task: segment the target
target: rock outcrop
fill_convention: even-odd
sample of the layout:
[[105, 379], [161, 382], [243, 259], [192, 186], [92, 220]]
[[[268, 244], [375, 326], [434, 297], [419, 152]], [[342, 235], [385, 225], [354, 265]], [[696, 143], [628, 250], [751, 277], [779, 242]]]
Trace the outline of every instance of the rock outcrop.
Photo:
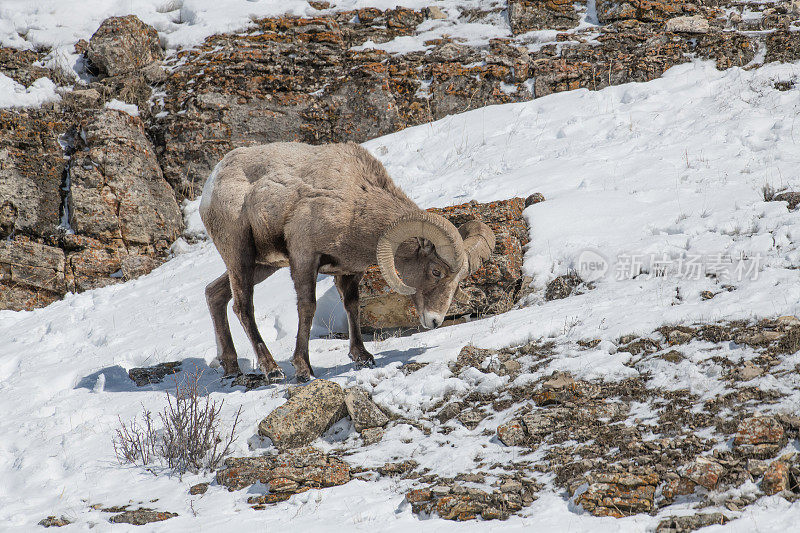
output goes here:
[[163, 177], [152, 144], [147, 136], [141, 119], [115, 110], [98, 109], [63, 115], [51, 106], [36, 110], [0, 111], [0, 152], [4, 161], [0, 171], [0, 309], [29, 309], [49, 304], [70, 291], [78, 292], [136, 277], [152, 270], [167, 254], [170, 245], [182, 231], [183, 220], [173, 192]]
[[267, 489], [265, 494], [249, 497], [247, 501], [256, 509], [264, 509], [265, 505], [287, 500], [293, 495], [310, 490], [341, 485], [350, 481], [350, 467], [338, 458], [324, 454], [313, 448], [307, 447], [273, 455], [254, 457], [231, 458], [225, 459], [225, 467], [217, 472], [216, 479], [218, 483], [231, 491], [242, 489], [258, 483]]

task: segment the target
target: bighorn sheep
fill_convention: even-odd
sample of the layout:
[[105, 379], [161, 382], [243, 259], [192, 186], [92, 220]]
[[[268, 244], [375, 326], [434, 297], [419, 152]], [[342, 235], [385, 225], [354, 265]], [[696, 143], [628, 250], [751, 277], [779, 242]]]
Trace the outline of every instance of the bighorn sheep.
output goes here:
[[305, 381], [313, 374], [308, 357], [309, 336], [316, 305], [315, 286], [318, 273], [332, 274], [348, 315], [351, 359], [359, 366], [374, 366], [374, 359], [363, 344], [359, 322], [358, 285], [365, 269], [377, 263], [386, 282], [398, 293], [411, 296], [423, 326], [432, 329], [442, 324], [459, 281], [478, 268], [495, 247], [495, 236], [489, 227], [478, 221], [469, 221], [457, 229], [443, 217], [422, 210], [392, 182], [382, 164], [361, 147], [352, 143], [314, 146], [298, 143], [277, 143], [234, 149], [218, 163], [204, 185], [200, 207], [200, 216], [228, 271], [205, 288], [217, 339], [218, 359], [227, 375], [240, 373], [227, 318], [227, 303], [233, 298], [233, 308], [255, 350], [260, 368], [271, 381], [284, 376], [258, 332], [254, 315], [253, 288], [280, 268], [289, 266], [297, 297], [299, 324], [293, 361], [298, 381]]

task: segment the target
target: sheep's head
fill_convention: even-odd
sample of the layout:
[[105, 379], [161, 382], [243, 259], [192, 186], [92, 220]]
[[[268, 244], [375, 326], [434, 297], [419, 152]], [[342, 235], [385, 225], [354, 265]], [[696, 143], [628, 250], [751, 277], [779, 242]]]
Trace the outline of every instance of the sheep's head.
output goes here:
[[410, 296], [415, 305], [422, 325], [426, 328], [435, 328], [442, 324], [460, 281], [479, 268], [493, 250], [495, 243], [495, 236], [489, 227], [478, 221], [467, 222], [457, 229], [443, 217], [427, 212], [421, 212], [416, 214], [402, 217], [391, 226], [379, 240], [377, 250], [378, 263], [385, 281], [398, 293]]

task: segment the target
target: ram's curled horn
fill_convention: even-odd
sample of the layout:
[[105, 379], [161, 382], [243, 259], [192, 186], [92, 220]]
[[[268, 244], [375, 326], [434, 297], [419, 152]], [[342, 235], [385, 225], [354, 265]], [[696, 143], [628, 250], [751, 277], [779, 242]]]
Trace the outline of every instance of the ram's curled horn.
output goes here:
[[464, 248], [469, 264], [469, 273], [471, 274], [478, 270], [483, 262], [488, 259], [490, 255], [494, 250], [496, 241], [494, 233], [486, 224], [476, 220], [472, 220], [461, 225], [458, 230], [464, 241]]
[[461, 235], [452, 223], [440, 216], [429, 212], [422, 211], [414, 214], [403, 216], [393, 223], [380, 238], [377, 245], [377, 259], [382, 275], [391, 288], [400, 294], [409, 295], [416, 293], [416, 289], [407, 285], [400, 279], [395, 270], [395, 254], [399, 246], [404, 242], [413, 238], [422, 238], [433, 244], [437, 255], [442, 259], [453, 272], [457, 272], [464, 268], [467, 260]]

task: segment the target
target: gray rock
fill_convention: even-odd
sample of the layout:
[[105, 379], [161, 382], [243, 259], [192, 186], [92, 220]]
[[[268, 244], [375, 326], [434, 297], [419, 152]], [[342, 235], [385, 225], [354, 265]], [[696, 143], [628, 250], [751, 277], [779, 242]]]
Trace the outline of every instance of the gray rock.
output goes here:
[[286, 449], [304, 446], [320, 436], [333, 424], [345, 416], [345, 393], [339, 385], [331, 381], [316, 379], [296, 390], [288, 401], [270, 413], [258, 426], [258, 433], [262, 436], [270, 438], [274, 445], [280, 449]]
[[348, 415], [352, 422], [354, 427], [359, 433], [366, 429], [386, 426], [389, 420], [387, 416], [371, 399], [368, 393], [362, 389], [358, 388], [349, 388], [345, 394], [344, 401]]
[[99, 91], [93, 88], [85, 89], [70, 91], [63, 94], [63, 101], [65, 105], [76, 110], [97, 107], [101, 104], [102, 96]]
[[710, 26], [707, 19], [700, 15], [693, 16], [681, 16], [669, 19], [666, 23], [666, 29], [671, 32], [690, 33], [700, 34], [701, 33], [708, 33], [710, 30]]
[[361, 435], [364, 445], [367, 446], [374, 444], [378, 442], [382, 439], [384, 433], [384, 429], [380, 427], [375, 427], [371, 428], [368, 428], [361, 431]]
[[163, 59], [164, 53], [160, 45], [157, 31], [134, 15], [129, 15], [124, 17], [112, 17], [104, 20], [99, 28], [91, 38], [86, 54], [92, 63], [105, 75], [114, 76], [127, 73], [147, 66], [156, 61]]
[[466, 427], [471, 430], [476, 428], [479, 424], [487, 415], [481, 411], [474, 409], [470, 409], [463, 412], [458, 416], [459, 421]]

